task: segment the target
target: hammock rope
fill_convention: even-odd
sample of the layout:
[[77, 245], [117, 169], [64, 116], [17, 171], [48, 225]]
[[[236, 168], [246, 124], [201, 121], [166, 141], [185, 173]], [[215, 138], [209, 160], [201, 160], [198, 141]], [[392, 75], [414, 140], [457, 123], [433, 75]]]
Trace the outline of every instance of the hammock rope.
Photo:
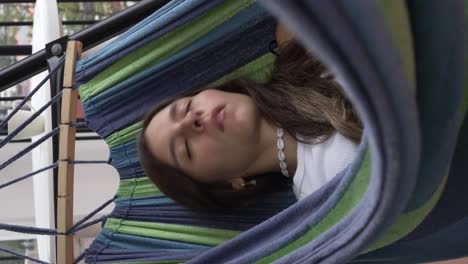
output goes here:
[[7, 167], [9, 165], [23, 156], [45, 141], [53, 136], [58, 134], [60, 131], [60, 127], [57, 127], [52, 130], [43, 136], [39, 139], [28, 146], [6, 161], [1, 164], [0, 167], [0, 171]]
[[[28, 234], [56, 236], [61, 235], [68, 235], [73, 234], [90, 226], [100, 223], [104, 223], [107, 217], [103, 216], [88, 222], [86, 222], [94, 216], [105, 208], [114, 201], [116, 197], [115, 197], [105, 202], [100, 206], [84, 217], [65, 233], [60, 233], [55, 230], [43, 228], [31, 227], [14, 225], [6, 224], [0, 224], [0, 230], [5, 230], [13, 232]], [[3, 251], [10, 254], [21, 258], [26, 259], [39, 263], [48, 263], [43, 261], [26, 256], [11, 250], [0, 247], [0, 251]], [[85, 255], [77, 257], [74, 263], [78, 263]]]
[[0, 124], [0, 129], [4, 129], [4, 128], [10, 119], [25, 105], [27, 101], [29, 101], [36, 92], [50, 79], [50, 77], [57, 74], [59, 69], [64, 65], [65, 60], [64, 56], [62, 56], [59, 61], [57, 65], [53, 68], [50, 71], [46, 77], [28, 94], [16, 108], [12, 110], [12, 111]]
[[53, 169], [58, 167], [58, 162], [55, 162], [54, 164], [47, 166], [32, 172], [25, 175], [17, 178], [6, 183], [2, 184], [0, 184], [0, 189], [2, 189], [13, 184], [27, 179], [37, 174], [48, 170]]
[[72, 235], [81, 230], [93, 225], [100, 223], [103, 225], [106, 219], [106, 217], [104, 216], [101, 217], [88, 222], [84, 223], [79, 226], [73, 228], [73, 227], [68, 231], [64, 234], [67, 235]]
[[[42, 228], [22, 226], [6, 224], [0, 224], [0, 229], [15, 232], [27, 234], [44, 235], [56, 236], [61, 234], [55, 230]], [[48, 139], [60, 132], [60, 127], [57, 127], [37, 140], [0, 165], [0, 171], [12, 163], [23, 156]], [[85, 222], [102, 210], [115, 200], [115, 197], [109, 200], [78, 222], [69, 230], [64, 234], [71, 234], [95, 224], [104, 221], [105, 216], [87, 223]], [[46, 104], [38, 110], [36, 115], [31, 117], [3, 140], [2, 142], [8, 142], [14, 135], [16, 133], [26, 126], [38, 115], [54, 102], [61, 98], [61, 93], [59, 93]], [[42, 172], [58, 167], [58, 161], [53, 164], [45, 167], [8, 182], [0, 185], [0, 189], [1, 189], [29, 178]], [[109, 164], [110, 160], [66, 160], [72, 164]], [[0, 248], [0, 250], [13, 255], [39, 263], [46, 263], [46, 262], [29, 257], [8, 249]], [[75, 123], [70, 123], [71, 126], [78, 127], [82, 127], [86, 125], [86, 122], [77, 122]]]
[[86, 250], [78, 256], [73, 262], [72, 264], [77, 264], [82, 260], [83, 260], [87, 253], [87, 250]]
[[2, 148], [9, 142], [20, 132], [27, 126], [44, 111], [51, 105], [61, 99], [62, 94], [61, 90], [48, 102], [35, 112], [33, 114], [14, 130], [10, 133], [1, 141], [0, 142], [0, 149]]
[[[78, 231], [90, 226], [96, 224], [105, 220], [105, 216], [91, 221], [87, 223], [85, 223], [95, 215], [101, 211], [115, 200], [115, 198], [112, 198], [104, 203], [96, 209], [84, 217], [79, 221], [71, 228], [66, 232], [62, 234], [70, 234], [78, 232]], [[32, 227], [15, 225], [7, 224], [0, 224], [0, 229], [15, 232], [27, 234], [46, 235], [56, 236], [63, 233], [56, 232], [58, 231], [52, 229]]]
[[106, 207], [113, 202], [114, 202], [117, 197], [113, 197], [113, 198], [107, 201], [100, 206], [78, 222], [68, 230], [66, 234], [69, 234], [74, 233], [89, 226], [97, 223], [103, 220], [105, 218], [104, 217], [97, 219], [92, 222], [88, 224], [84, 223], [87, 221], [91, 218], [96, 214], [103, 210]]
[[0, 247], [0, 251], [4, 252], [17, 257], [24, 259], [24, 260], [28, 260], [32, 261], [36, 263], [45, 264], [50, 264], [50, 263], [39, 260], [25, 255], [19, 253], [11, 249], [6, 248], [4, 247]]
[[7, 224], [0, 224], [0, 230], [5, 230], [13, 232], [23, 233], [26, 234], [45, 235], [51, 235], [53, 236], [59, 234], [56, 230], [44, 228], [32, 227], [15, 225]]

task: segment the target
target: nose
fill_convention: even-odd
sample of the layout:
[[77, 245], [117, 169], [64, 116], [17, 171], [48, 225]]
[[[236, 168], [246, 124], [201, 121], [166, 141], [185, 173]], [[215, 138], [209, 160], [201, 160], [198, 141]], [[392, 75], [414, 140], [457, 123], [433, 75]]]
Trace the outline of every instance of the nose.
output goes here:
[[199, 133], [204, 131], [204, 126], [202, 118], [202, 114], [204, 114], [200, 111], [189, 111], [186, 115], [182, 121], [182, 122], [181, 126], [184, 131], [193, 132]]

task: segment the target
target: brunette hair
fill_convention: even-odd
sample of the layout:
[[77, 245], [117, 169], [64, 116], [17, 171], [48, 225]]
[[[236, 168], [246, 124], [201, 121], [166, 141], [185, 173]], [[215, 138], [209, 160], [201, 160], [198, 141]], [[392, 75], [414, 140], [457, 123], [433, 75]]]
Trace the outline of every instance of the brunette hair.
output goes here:
[[[325, 140], [336, 131], [354, 142], [359, 142], [362, 132], [362, 126], [354, 110], [343, 94], [340, 86], [324, 65], [310, 54], [296, 42], [292, 41], [280, 48], [270, 79], [267, 83], [261, 84], [245, 79], [240, 79], [229, 81], [217, 87], [206, 87], [231, 92], [243, 93], [250, 96], [253, 100], [261, 113], [268, 121], [284, 128], [292, 136], [300, 135], [310, 142], [318, 143]], [[261, 175], [255, 177], [257, 183], [254, 188], [247, 188], [243, 191], [234, 191], [230, 185], [221, 183], [207, 184], [196, 181], [181, 171], [165, 164], [152, 155], [144, 136], [145, 131], [154, 116], [165, 107], [178, 98], [194, 95], [206, 88], [202, 88], [164, 101], [160, 103], [146, 115], [141, 132], [138, 137], [138, 142], [140, 161], [147, 175], [164, 194], [181, 204], [197, 210], [220, 210], [244, 205], [259, 195], [280, 190], [288, 187], [287, 180], [282, 176], [277, 177]]]

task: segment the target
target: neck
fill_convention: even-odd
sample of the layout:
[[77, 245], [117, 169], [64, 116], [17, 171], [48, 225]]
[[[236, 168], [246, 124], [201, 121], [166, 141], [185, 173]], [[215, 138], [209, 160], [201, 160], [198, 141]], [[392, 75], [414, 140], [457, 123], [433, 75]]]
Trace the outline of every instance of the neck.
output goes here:
[[[248, 176], [250, 176], [272, 172], [282, 172], [279, 164], [277, 143], [278, 139], [277, 134], [277, 126], [271, 124], [265, 120], [261, 122], [260, 133], [260, 141], [257, 147], [257, 157], [252, 164], [252, 165], [248, 170]], [[284, 152], [286, 157], [287, 169], [291, 177], [293, 177], [295, 173], [297, 164], [297, 142], [295, 138], [285, 131], [284, 132], [283, 140], [285, 144]]]

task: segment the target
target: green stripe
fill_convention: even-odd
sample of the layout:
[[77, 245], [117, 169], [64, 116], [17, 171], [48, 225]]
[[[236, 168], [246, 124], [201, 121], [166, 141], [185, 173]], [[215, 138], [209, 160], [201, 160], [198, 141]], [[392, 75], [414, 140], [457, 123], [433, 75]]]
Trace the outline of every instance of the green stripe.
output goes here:
[[168, 58], [209, 32], [219, 25], [231, 18], [238, 12], [252, 4], [255, 0], [230, 0], [212, 9], [202, 16], [194, 19], [193, 21], [178, 28], [166, 34], [144, 46], [132, 52], [112, 65], [85, 84], [81, 85], [79, 88], [81, 99], [83, 103], [116, 84], [150, 67], [159, 63]]
[[146, 222], [124, 220], [112, 218], [108, 218], [104, 227], [111, 232], [130, 235], [175, 241], [208, 246], [216, 246], [239, 235], [242, 232], [225, 229], [208, 228], [183, 225], [170, 224]]
[[263, 83], [269, 80], [271, 75], [271, 71], [276, 58], [276, 56], [270, 53], [268, 53], [241, 67], [211, 84], [211, 86], [217, 86], [227, 81], [240, 78], [247, 78], [251, 80]]
[[132, 140], [136, 139], [138, 133], [141, 129], [143, 124], [142, 122], [138, 122], [136, 123], [131, 125], [121, 130], [117, 131], [109, 136], [105, 139], [106, 143], [108, 144], [110, 148], [123, 144]]
[[426, 217], [432, 210], [436, 204], [439, 200], [445, 187], [446, 182], [448, 178], [448, 175], [446, 175], [436, 191], [427, 202], [420, 207], [410, 212], [400, 215], [394, 223], [393, 225], [389, 227], [381, 237], [362, 253], [366, 253], [388, 245], [392, 243], [397, 241], [415, 229]]
[[136, 178], [126, 179], [120, 181], [119, 187], [117, 191], [117, 195], [119, 199], [128, 198], [144, 197], [151, 196], [160, 195], [162, 194], [151, 181], [148, 177], [140, 177]]
[[416, 88], [416, 76], [412, 34], [411, 29], [408, 12], [406, 6], [406, 1], [400, 0], [394, 0], [390, 1], [386, 0], [377, 0], [376, 3], [377, 3], [384, 18], [387, 26], [392, 36], [393, 43], [399, 52], [407, 79], [410, 83], [413, 94], [415, 94]]
[[186, 262], [188, 260], [173, 260], [171, 261], [157, 261], [139, 262], [119, 262], [117, 263], [124, 264], [177, 264]]
[[360, 168], [346, 192], [338, 202], [336, 207], [331, 210], [324, 218], [321, 222], [314, 226], [299, 238], [285, 247], [277, 251], [271, 255], [259, 260], [255, 263], [270, 263], [290, 253], [296, 249], [305, 245], [333, 226], [350, 213], [353, 208], [358, 205], [367, 190], [371, 177], [371, 164], [369, 150], [367, 150]]

